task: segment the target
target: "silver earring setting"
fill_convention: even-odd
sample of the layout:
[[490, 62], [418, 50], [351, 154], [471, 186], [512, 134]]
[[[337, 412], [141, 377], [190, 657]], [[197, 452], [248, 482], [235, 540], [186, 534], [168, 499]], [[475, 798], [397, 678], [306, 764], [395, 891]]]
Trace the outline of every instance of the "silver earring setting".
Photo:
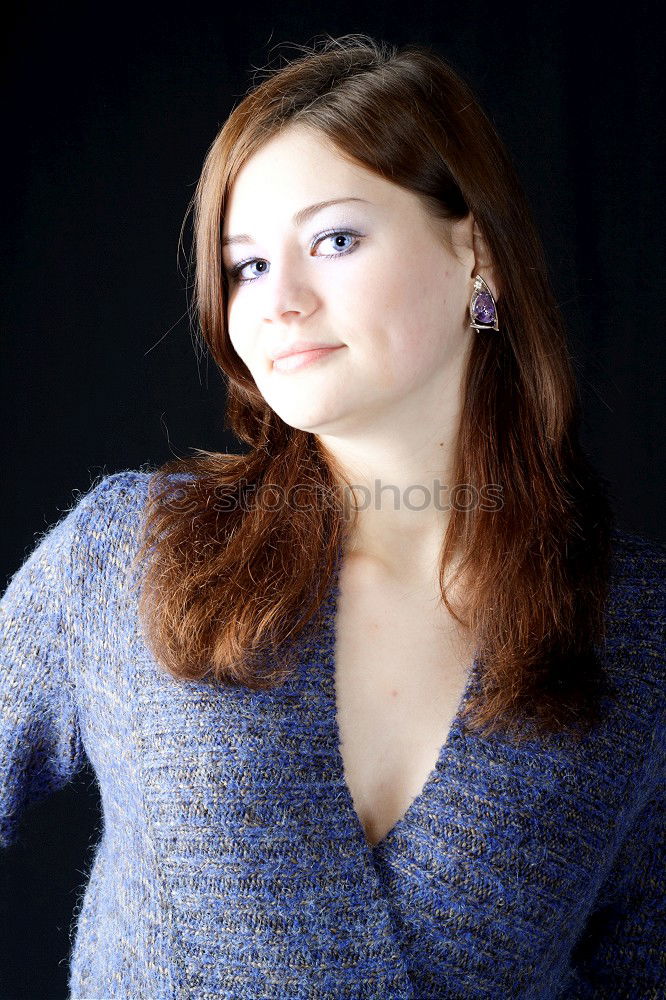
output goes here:
[[471, 319], [470, 327], [479, 330], [499, 330], [496, 302], [488, 285], [480, 275], [476, 275], [469, 307]]

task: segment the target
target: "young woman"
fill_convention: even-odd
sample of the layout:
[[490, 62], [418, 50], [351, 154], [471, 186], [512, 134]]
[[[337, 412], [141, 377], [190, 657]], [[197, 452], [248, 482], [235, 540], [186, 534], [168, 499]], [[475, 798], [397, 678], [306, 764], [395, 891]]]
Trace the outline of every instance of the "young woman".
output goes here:
[[50, 530], [11, 581], [2, 603], [2, 842], [13, 843], [23, 809], [73, 778], [87, 757], [99, 778], [105, 825], [77, 922], [70, 977], [71, 997], [183, 998], [562, 998], [664, 995], [664, 547], [613, 526], [609, 501], [579, 444], [580, 406], [565, 338], [530, 211], [502, 143], [463, 79], [426, 47], [395, 48], [355, 34], [328, 40], [267, 75], [233, 110], [207, 154], [195, 200], [196, 308], [204, 341], [228, 380], [228, 424], [248, 448], [243, 456], [205, 452], [152, 470], [131, 470], [104, 477]]

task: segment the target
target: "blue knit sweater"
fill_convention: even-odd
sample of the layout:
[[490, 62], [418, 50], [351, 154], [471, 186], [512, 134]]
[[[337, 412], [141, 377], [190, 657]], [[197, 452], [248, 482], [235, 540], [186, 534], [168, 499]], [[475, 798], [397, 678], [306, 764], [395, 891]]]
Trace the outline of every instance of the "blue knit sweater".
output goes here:
[[136, 550], [149, 472], [129, 470], [104, 477], [48, 530], [12, 578], [1, 603], [0, 720], [0, 844], [15, 843], [27, 807], [64, 786], [89, 760], [100, 786], [104, 827], [75, 924], [70, 967], [70, 1000], [244, 1000], [248, 998], [359, 1000], [621, 998], [644, 1000], [666, 996], [664, 637], [666, 546], [618, 530], [605, 662], [621, 697], [608, 702], [602, 728], [578, 745], [566, 737], [546, 746], [465, 734], [459, 712], [478, 683], [476, 663], [436, 766], [404, 816], [375, 848], [368, 845], [345, 781], [335, 709], [334, 638], [339, 562], [331, 582], [321, 622], [297, 638], [299, 668], [291, 680], [270, 693], [175, 680], [157, 665], [142, 637], [136, 607], [122, 576]]

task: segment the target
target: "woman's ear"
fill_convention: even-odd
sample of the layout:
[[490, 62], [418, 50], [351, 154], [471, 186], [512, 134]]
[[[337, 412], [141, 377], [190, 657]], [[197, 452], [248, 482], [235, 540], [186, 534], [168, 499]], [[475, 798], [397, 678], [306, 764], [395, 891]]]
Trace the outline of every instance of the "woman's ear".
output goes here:
[[478, 223], [474, 219], [473, 228], [473, 246], [475, 261], [473, 272], [470, 277], [472, 281], [477, 274], [481, 275], [489, 286], [495, 300], [498, 301], [501, 293], [495, 267], [489, 250]]

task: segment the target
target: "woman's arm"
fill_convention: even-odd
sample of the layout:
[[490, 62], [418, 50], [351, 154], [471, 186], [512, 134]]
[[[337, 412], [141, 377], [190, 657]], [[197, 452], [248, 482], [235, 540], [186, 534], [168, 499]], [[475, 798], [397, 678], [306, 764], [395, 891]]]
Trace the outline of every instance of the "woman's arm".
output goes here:
[[69, 666], [74, 629], [78, 627], [72, 585], [71, 558], [77, 532], [78, 506], [75, 506], [42, 536], [40, 542], [13, 576], [0, 602], [0, 847], [10, 846], [18, 839], [20, 819], [25, 809], [63, 787], [84, 764], [84, 753], [81, 743]]

